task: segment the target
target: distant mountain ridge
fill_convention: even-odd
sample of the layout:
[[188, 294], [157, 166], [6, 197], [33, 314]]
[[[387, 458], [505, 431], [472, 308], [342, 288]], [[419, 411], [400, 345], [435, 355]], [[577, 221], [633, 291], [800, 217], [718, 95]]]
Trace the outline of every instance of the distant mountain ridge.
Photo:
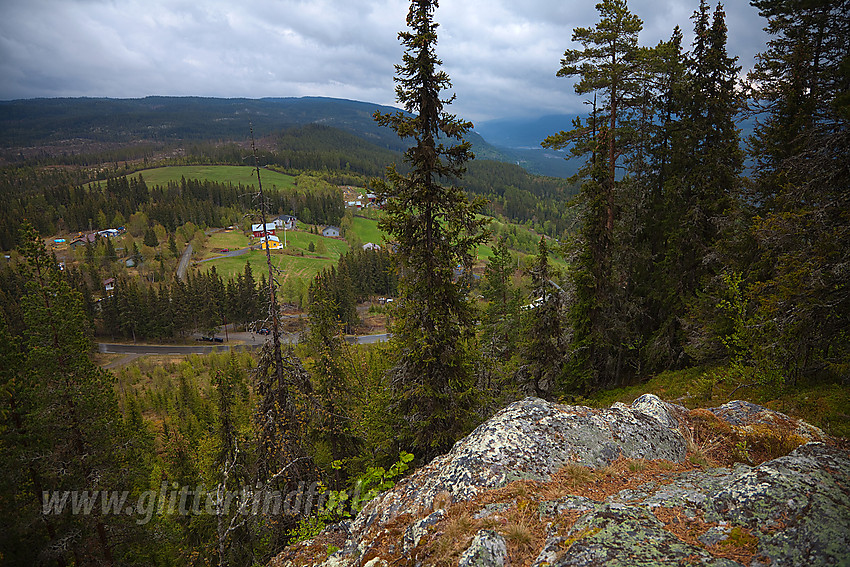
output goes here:
[[567, 114], [561, 115], [548, 115], [533, 119], [524, 119], [510, 118], [485, 121], [476, 125], [476, 131], [491, 143], [497, 146], [516, 149], [541, 149], [540, 143], [547, 137], [560, 131], [567, 131], [573, 129], [573, 121], [577, 115]]
[[[288, 128], [309, 124], [321, 124], [351, 133], [377, 146], [396, 151], [403, 151], [407, 145], [389, 129], [379, 126], [372, 118], [374, 111], [397, 112], [397, 108], [353, 100], [318, 97], [288, 97], [260, 99], [150, 96], [136, 99], [88, 98], [59, 98], [0, 101], [0, 147], [13, 148], [61, 144], [66, 141], [83, 139], [107, 143], [125, 143], [139, 141], [173, 142], [203, 140], [244, 140], [248, 138], [251, 124], [257, 136], [264, 136]], [[566, 178], [573, 173], [575, 166], [566, 162], [553, 152], [489, 144], [476, 128], [468, 137], [478, 158], [519, 164], [532, 173]], [[494, 132], [506, 130], [504, 123], [500, 129], [488, 128]], [[502, 133], [500, 140], [510, 137]]]
[[283, 128], [312, 123], [320, 123], [353, 132], [379, 145], [400, 146], [398, 138], [391, 132], [373, 122], [372, 113], [376, 110], [391, 112], [394, 108], [354, 101], [313, 97], [259, 99], [149, 96], [141, 99], [73, 98], [32, 99], [0, 102], [0, 144], [7, 147], [47, 143], [76, 138], [88, 138], [100, 141], [125, 141], [129, 138], [163, 141], [208, 139], [218, 137], [245, 139], [249, 137], [249, 125], [253, 124], [256, 135], [262, 136]]

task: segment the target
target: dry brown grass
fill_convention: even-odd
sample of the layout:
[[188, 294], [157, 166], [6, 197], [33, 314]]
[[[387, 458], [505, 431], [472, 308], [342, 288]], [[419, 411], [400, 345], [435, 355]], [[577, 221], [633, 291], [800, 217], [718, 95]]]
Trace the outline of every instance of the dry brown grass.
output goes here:
[[689, 457], [692, 462], [704, 466], [728, 466], [736, 462], [757, 465], [763, 462], [786, 455], [807, 441], [794, 432], [796, 424], [792, 419], [769, 424], [757, 424], [744, 427], [733, 427], [705, 409], [695, 409], [689, 411], [680, 429], [687, 442]]
[[654, 516], [664, 524], [664, 528], [681, 540], [692, 545], [705, 549], [714, 557], [730, 559], [749, 566], [757, 552], [758, 540], [747, 528], [740, 526], [732, 526], [726, 538], [710, 546], [705, 545], [698, 540], [710, 529], [717, 526], [717, 522], [705, 522], [702, 510], [696, 511], [691, 518], [679, 507], [660, 507], [653, 509]]

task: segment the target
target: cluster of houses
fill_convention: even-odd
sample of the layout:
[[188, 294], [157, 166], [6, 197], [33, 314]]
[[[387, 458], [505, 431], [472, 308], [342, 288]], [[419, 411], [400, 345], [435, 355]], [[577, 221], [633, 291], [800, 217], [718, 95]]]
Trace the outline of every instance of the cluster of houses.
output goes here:
[[254, 238], [262, 238], [264, 234], [275, 235], [277, 230], [293, 230], [297, 228], [297, 218], [291, 215], [280, 215], [272, 220], [272, 222], [265, 223], [265, 228], [262, 223], [252, 224], [252, 234]]
[[357, 210], [361, 210], [369, 207], [376, 206], [377, 200], [377, 196], [372, 193], [367, 193], [365, 197], [361, 197], [351, 200], [346, 200], [346, 208], [353, 208]]
[[380, 205], [376, 194], [372, 193], [361, 194], [359, 189], [352, 187], [343, 187], [343, 195], [346, 207], [361, 210], [365, 208], [375, 207], [379, 207]]
[[98, 231], [94, 231], [86, 233], [80, 233], [69, 242], [69, 246], [73, 249], [81, 245], [94, 244], [98, 238], [110, 238], [119, 236], [125, 232], [124, 226], [116, 228], [110, 228]]
[[[283, 248], [278, 235], [278, 231], [283, 230], [293, 230], [297, 228], [297, 218], [290, 215], [281, 215], [264, 225], [260, 223], [250, 225], [253, 238], [261, 239], [261, 248], [278, 249]], [[322, 229], [321, 236], [332, 238], [336, 238], [340, 237], [340, 231], [339, 227], [333, 226], [327, 226]]]

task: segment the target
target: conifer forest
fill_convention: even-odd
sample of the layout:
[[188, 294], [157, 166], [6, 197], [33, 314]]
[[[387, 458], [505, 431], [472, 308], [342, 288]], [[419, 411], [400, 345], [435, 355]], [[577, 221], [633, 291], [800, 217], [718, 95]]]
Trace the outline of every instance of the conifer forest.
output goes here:
[[[724, 396], [771, 404], [846, 439], [850, 409], [850, 3], [846, 0], [751, 0], [770, 38], [748, 74], [730, 49], [724, 4], [693, 0], [691, 15], [654, 46], [640, 44], [644, 21], [622, 0], [599, 0], [595, 24], [564, 31], [572, 40], [551, 68], [563, 87], [587, 103], [568, 129], [552, 132], [538, 143], [577, 165], [573, 177], [540, 176], [492, 150], [453, 109], [455, 89], [440, 57], [437, 0], [410, 0], [406, 22], [398, 22], [401, 57], [393, 69], [397, 107], [347, 106], [348, 129], [328, 123], [266, 122], [259, 111], [240, 133], [216, 129], [217, 102], [203, 99], [174, 137], [121, 137], [148, 118], [140, 111], [117, 111], [97, 129], [107, 133], [97, 144], [60, 151], [48, 139], [51, 100], [40, 101], [45, 119], [0, 102], [4, 134], [0, 166], [0, 479], [0, 565], [265, 565], [285, 548], [353, 515], [374, 495], [441, 454], [508, 403], [530, 396], [579, 405], [608, 405], [641, 388], [690, 407], [709, 407]], [[67, 99], [65, 125], [84, 120], [85, 99]], [[181, 125], [179, 106], [169, 118]], [[320, 99], [304, 112], [320, 112]]]

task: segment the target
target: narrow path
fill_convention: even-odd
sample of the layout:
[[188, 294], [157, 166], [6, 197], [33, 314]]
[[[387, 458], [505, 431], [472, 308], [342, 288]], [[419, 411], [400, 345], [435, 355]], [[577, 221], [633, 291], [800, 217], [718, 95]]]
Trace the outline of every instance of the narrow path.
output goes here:
[[176, 274], [178, 279], [182, 281], [186, 281], [186, 274], [191, 257], [192, 253], [192, 247], [191, 243], [188, 243], [179, 261]]

